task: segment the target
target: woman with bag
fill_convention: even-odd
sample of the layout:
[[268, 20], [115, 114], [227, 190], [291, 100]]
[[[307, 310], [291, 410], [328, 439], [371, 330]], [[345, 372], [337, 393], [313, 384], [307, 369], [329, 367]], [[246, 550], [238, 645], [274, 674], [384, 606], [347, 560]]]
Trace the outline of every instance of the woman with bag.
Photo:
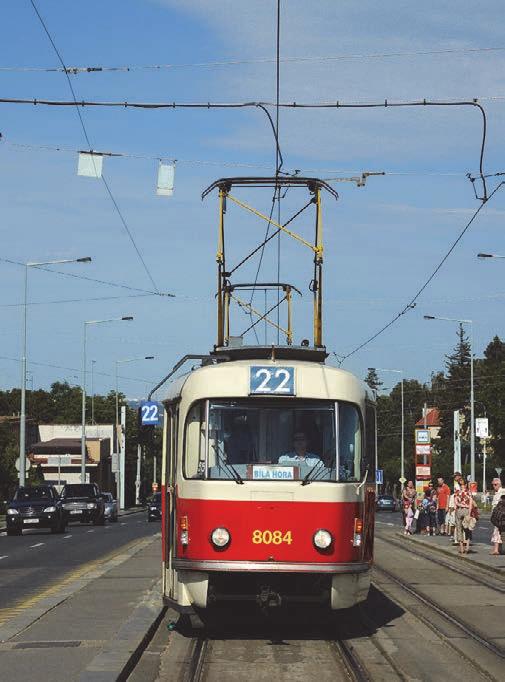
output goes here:
[[[456, 540], [459, 544], [459, 554], [468, 553], [470, 539], [465, 532], [465, 528], [468, 530], [470, 526], [471, 511], [474, 506], [474, 501], [468, 489], [465, 481], [461, 480], [459, 489], [455, 490], [454, 497], [456, 524]], [[475, 518], [473, 525], [475, 528]]]

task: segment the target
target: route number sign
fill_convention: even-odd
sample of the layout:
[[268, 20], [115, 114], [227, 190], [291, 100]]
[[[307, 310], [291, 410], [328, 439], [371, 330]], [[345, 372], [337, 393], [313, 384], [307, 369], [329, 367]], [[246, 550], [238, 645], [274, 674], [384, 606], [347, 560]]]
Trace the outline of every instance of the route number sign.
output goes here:
[[159, 404], [156, 402], [146, 401], [141, 403], [140, 407], [141, 421], [141, 426], [155, 425], [155, 426], [159, 424], [161, 419], [160, 408]]
[[252, 366], [250, 369], [250, 378], [249, 393], [252, 395], [275, 395], [290, 396], [295, 395], [295, 371], [293, 367], [277, 366]]

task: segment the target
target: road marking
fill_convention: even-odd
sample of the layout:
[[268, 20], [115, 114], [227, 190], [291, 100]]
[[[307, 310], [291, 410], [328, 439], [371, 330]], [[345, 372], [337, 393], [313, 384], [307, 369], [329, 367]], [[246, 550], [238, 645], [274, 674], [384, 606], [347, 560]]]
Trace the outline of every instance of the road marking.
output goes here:
[[95, 530], [91, 529], [86, 532], [90, 533], [93, 533], [94, 531]]
[[2, 533], [1, 531], [0, 536], [6, 536], [7, 534], [5, 531], [3, 532]]
[[1, 557], [0, 555], [0, 560], [7, 558], [8, 558], [8, 555], [2, 555]]
[[127, 524], [125, 522], [121, 522], [120, 525], [123, 526]]
[[63, 537], [63, 539], [67, 539], [72, 537], [71, 533], [70, 535], [67, 535]]
[[44, 543], [40, 542], [42, 543], [37, 543], [29, 547], [31, 548], [35, 548], [41, 546], [42, 546], [46, 543]]

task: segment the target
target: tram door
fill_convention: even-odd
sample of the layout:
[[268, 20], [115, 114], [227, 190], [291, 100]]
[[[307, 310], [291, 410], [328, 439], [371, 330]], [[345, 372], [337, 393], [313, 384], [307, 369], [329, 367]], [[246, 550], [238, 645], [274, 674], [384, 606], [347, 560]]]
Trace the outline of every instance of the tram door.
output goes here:
[[177, 456], [178, 410], [174, 405], [167, 407], [166, 417], [165, 460], [165, 485], [163, 523], [163, 555], [165, 563], [165, 571], [163, 583], [165, 595], [172, 599], [176, 598], [175, 592], [173, 563], [176, 544], [175, 511], [176, 472]]

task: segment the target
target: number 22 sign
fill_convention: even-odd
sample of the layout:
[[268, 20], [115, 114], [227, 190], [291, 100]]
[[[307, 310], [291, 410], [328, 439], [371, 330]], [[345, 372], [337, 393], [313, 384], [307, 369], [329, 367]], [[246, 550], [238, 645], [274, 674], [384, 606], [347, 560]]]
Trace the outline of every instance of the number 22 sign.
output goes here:
[[295, 395], [294, 368], [290, 367], [266, 366], [252, 366], [250, 369], [250, 394], [273, 395]]
[[142, 426], [149, 425], [158, 425], [160, 421], [160, 413], [159, 404], [155, 402], [149, 402], [147, 401], [142, 403], [140, 407], [141, 423]]

